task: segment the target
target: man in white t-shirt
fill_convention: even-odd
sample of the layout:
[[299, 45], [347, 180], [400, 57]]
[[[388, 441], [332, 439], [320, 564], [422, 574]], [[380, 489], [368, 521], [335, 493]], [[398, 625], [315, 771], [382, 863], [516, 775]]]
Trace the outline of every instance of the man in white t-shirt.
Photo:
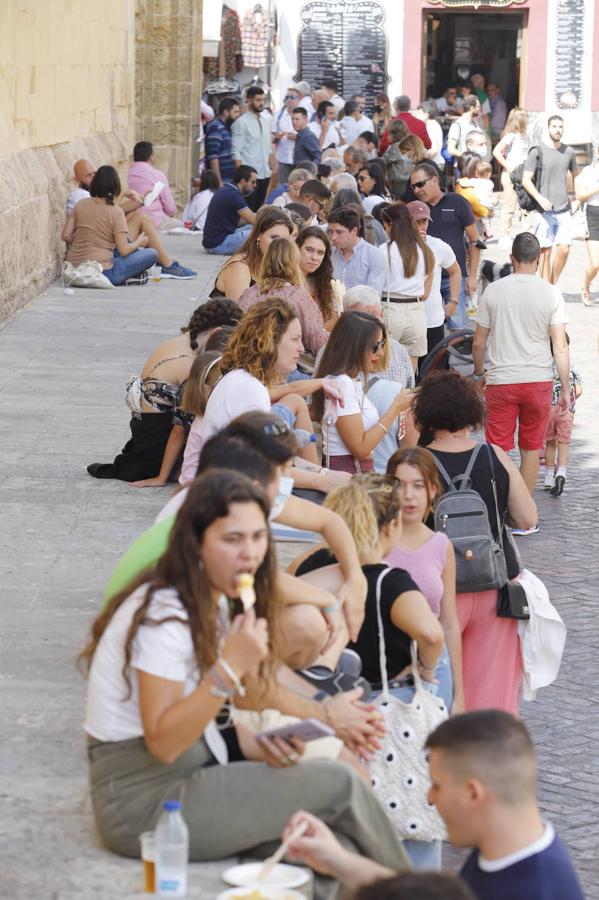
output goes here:
[[[435, 264], [431, 289], [425, 304], [425, 308], [427, 327], [427, 355], [445, 337], [445, 320], [455, 314], [461, 289], [461, 270], [455, 254], [450, 245], [440, 239], [427, 234], [428, 224], [431, 217], [429, 205], [420, 201], [411, 201], [407, 207], [415, 221], [420, 233], [435, 256]], [[450, 301], [444, 304], [440, 289], [442, 271], [446, 271], [449, 277]]]
[[292, 112], [300, 103], [300, 92], [294, 84], [287, 89], [284, 99], [284, 107], [272, 118], [272, 130], [278, 167], [278, 176], [279, 184], [287, 183], [289, 175], [293, 168], [293, 160], [296, 136], [291, 117]]
[[[569, 399], [569, 354], [565, 329], [568, 319], [563, 297], [559, 289], [538, 277], [537, 271], [541, 249], [538, 239], [530, 233], [520, 233], [513, 241], [511, 257], [514, 273], [489, 285], [480, 299], [477, 316], [477, 327], [473, 343], [474, 380], [479, 382], [485, 393], [487, 410], [486, 439], [507, 452], [514, 448], [514, 437], [517, 426], [521, 462], [520, 471], [531, 494], [538, 478], [539, 450], [543, 447], [552, 398], [552, 364], [555, 359], [561, 383], [560, 406], [567, 410]], [[485, 350], [489, 356], [489, 369], [484, 369]]]

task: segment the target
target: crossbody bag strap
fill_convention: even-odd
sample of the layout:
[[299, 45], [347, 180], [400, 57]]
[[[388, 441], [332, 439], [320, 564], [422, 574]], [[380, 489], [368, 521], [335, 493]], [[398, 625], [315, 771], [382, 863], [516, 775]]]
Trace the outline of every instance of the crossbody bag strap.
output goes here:
[[380, 606], [381, 602], [381, 595], [382, 583], [386, 575], [391, 571], [391, 567], [386, 567], [379, 575], [376, 584], [376, 604], [377, 620], [379, 643], [379, 661], [381, 674], [382, 690], [382, 698], [388, 701], [390, 697], [388, 685], [387, 666], [386, 650], [381, 610]]
[[502, 540], [502, 534], [503, 524], [499, 513], [498, 500], [495, 469], [493, 457], [489, 443], [485, 443], [485, 447], [487, 452], [491, 473], [491, 483], [495, 507], [498, 536], [498, 542], [501, 546]]
[[390, 297], [390, 269], [391, 265], [390, 258], [390, 242], [387, 242], [388, 269], [387, 270], [386, 297], [387, 319], [387, 329], [390, 334], [391, 332], [391, 319], [390, 310], [391, 306]]

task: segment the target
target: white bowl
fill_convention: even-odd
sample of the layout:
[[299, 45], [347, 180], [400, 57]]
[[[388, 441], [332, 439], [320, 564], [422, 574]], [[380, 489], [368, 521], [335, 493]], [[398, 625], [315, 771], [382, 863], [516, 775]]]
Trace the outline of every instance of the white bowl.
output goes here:
[[[309, 872], [301, 868], [285, 864], [277, 864], [271, 871], [266, 881], [259, 883], [263, 887], [296, 888], [306, 884], [310, 878]], [[261, 861], [237, 865], [228, 869], [223, 873], [222, 878], [227, 884], [239, 887], [256, 886], [258, 882], [258, 876], [262, 865]]]
[[264, 884], [246, 886], [231, 888], [221, 893], [217, 896], [216, 900], [232, 900], [237, 897], [240, 900], [251, 897], [253, 891], [259, 892], [260, 896], [266, 900], [306, 900], [305, 895], [295, 890], [283, 887]]

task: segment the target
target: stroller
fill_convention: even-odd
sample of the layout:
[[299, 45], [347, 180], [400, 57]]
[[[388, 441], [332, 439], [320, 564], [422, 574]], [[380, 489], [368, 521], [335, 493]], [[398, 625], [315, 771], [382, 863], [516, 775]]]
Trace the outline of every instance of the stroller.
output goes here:
[[474, 368], [472, 356], [472, 345], [474, 334], [474, 329], [467, 328], [452, 332], [436, 345], [424, 359], [419, 369], [416, 380], [419, 384], [429, 371], [441, 369], [454, 369], [464, 376], [469, 376], [473, 374]]

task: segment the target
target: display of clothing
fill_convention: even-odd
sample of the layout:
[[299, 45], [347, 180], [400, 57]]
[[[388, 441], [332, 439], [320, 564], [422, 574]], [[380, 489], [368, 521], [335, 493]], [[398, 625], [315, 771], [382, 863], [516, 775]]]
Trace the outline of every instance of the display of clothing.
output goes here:
[[220, 50], [217, 58], [204, 57], [203, 64], [204, 74], [212, 78], [223, 77], [231, 78], [236, 74], [241, 72], [244, 66], [244, 61], [242, 53], [242, 44], [240, 23], [238, 14], [227, 6], [223, 5], [221, 32]]
[[266, 66], [268, 61], [268, 21], [260, 3], [256, 4], [253, 8], [248, 10], [244, 16], [241, 27], [242, 52], [245, 66], [252, 68], [261, 68]]

